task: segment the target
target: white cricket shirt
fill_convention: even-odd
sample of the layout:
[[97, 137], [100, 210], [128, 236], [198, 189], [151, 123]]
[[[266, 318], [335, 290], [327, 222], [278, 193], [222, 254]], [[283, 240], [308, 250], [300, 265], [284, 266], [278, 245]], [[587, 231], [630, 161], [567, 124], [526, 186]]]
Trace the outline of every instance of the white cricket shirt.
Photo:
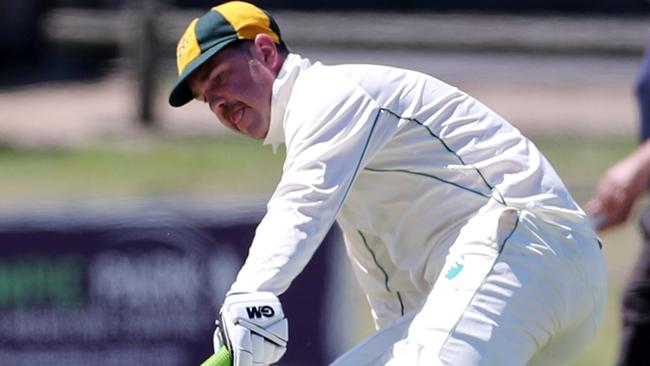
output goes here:
[[450, 246], [463, 226], [473, 217], [509, 206], [537, 212], [545, 220], [585, 232], [589, 231], [583, 212], [570, 196], [557, 174], [533, 144], [500, 116], [467, 94], [429, 75], [397, 68], [369, 65], [348, 65], [326, 66], [290, 53], [273, 86], [271, 126], [265, 144], [286, 144], [286, 159], [281, 180], [268, 204], [268, 211], [258, 227], [247, 259], [230, 292], [270, 291], [280, 295], [304, 268], [336, 219], [344, 232], [347, 250], [359, 281], [367, 295], [378, 326], [421, 305], [439, 274]]

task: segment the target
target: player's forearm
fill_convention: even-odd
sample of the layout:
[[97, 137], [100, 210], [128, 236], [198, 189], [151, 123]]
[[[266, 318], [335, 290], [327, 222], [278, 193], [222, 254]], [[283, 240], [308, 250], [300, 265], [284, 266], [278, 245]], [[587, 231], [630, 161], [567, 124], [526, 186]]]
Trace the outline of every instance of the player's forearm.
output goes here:
[[[306, 166], [313, 168], [286, 172], [269, 204], [267, 213], [258, 227], [246, 261], [230, 291], [244, 292], [259, 291], [268, 291], [278, 295], [285, 291], [296, 276], [298, 276], [309, 261], [334, 222], [338, 209], [339, 203], [343, 198], [344, 193], [340, 188], [339, 180], [333, 179], [322, 179], [325, 174], [310, 163]], [[327, 164], [319, 164], [323, 171]]]
[[242, 292], [267, 291], [279, 295], [286, 291], [292, 281], [297, 277], [307, 264], [322, 241], [333, 222], [334, 218], [325, 220], [321, 218], [297, 217], [298, 213], [276, 212], [271, 209], [258, 228], [247, 258], [229, 292]]

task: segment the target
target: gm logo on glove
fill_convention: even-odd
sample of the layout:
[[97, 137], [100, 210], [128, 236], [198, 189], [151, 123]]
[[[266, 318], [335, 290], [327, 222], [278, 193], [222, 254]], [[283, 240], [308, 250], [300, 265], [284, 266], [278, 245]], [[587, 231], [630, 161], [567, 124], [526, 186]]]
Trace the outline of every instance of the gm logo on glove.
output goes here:
[[249, 319], [261, 318], [262, 316], [265, 317], [269, 318], [274, 316], [275, 315], [275, 311], [274, 310], [271, 306], [267, 305], [262, 305], [264, 306], [258, 306], [246, 307], [246, 309]]

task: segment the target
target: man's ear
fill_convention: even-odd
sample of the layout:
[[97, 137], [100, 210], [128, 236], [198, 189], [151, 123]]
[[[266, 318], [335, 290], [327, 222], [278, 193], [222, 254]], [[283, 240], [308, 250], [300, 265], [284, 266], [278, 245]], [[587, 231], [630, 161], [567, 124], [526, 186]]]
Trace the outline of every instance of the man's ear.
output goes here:
[[262, 61], [266, 66], [275, 71], [279, 70], [283, 62], [283, 58], [279, 52], [277, 45], [274, 41], [272, 37], [267, 34], [261, 33], [255, 36], [254, 42], [256, 50], [259, 52], [260, 61]]

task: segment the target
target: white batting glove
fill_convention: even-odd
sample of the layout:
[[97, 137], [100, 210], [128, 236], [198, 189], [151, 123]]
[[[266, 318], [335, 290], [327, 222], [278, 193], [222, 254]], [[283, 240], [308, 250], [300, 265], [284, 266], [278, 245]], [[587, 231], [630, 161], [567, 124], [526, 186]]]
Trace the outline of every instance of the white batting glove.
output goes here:
[[278, 362], [285, 353], [288, 339], [288, 322], [284, 315], [280, 301], [275, 295], [269, 292], [256, 292], [243, 294], [233, 294], [226, 297], [220, 312], [220, 321], [213, 337], [213, 345], [216, 353], [224, 345], [232, 352], [234, 361], [233, 366], [265, 366]]

